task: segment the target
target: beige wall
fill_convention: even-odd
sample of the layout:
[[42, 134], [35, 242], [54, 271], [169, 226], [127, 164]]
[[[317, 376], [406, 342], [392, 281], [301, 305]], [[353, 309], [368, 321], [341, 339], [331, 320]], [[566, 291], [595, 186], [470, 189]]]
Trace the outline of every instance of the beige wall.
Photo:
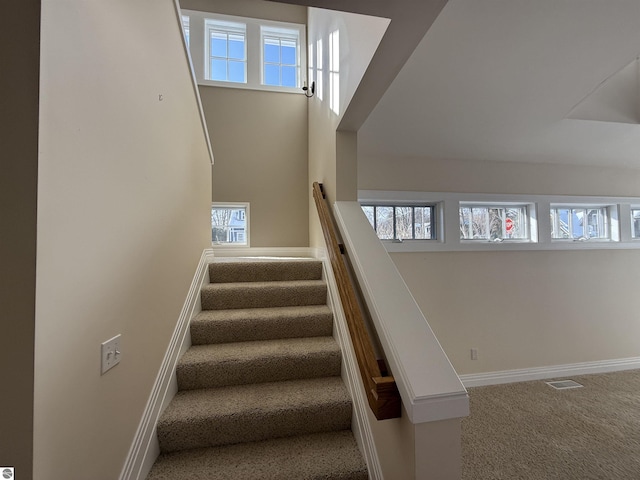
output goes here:
[[250, 242], [252, 247], [293, 247], [308, 246], [308, 212], [307, 193], [310, 188], [307, 184], [308, 173], [307, 158], [307, 99], [302, 95], [218, 87], [200, 86], [201, 97], [216, 161], [212, 170], [213, 202], [250, 202]]
[[[310, 8], [308, 16], [308, 41], [315, 45], [318, 39], [323, 40], [323, 99], [317, 95], [309, 100], [309, 186], [314, 182], [322, 183], [330, 204], [337, 200], [355, 200], [357, 195], [357, 142], [355, 132], [335, 132], [351, 101], [388, 24], [388, 20], [379, 18], [348, 13]], [[337, 29], [340, 33], [340, 106], [336, 115], [330, 108], [330, 85], [328, 72], [329, 56], [329, 34]], [[324, 246], [315, 204], [309, 192], [310, 232], [312, 246]]]
[[0, 321], [0, 336], [2, 343], [0, 350], [0, 466], [15, 466], [18, 478], [32, 479], [33, 419], [33, 369], [35, 317], [37, 172], [38, 158], [38, 104], [40, 0], [7, 3], [0, 18], [0, 62], [2, 69], [0, 76], [0, 89], [4, 94], [0, 101], [0, 144], [2, 149], [0, 183], [0, 262], [2, 272], [0, 276], [0, 303], [2, 310]]
[[390, 190], [440, 192], [569, 195], [616, 196], [640, 196], [640, 170], [599, 167], [505, 162], [416, 158], [358, 157], [358, 188], [362, 190]]
[[[309, 245], [308, 226], [308, 175], [307, 152], [308, 139], [307, 118], [307, 99], [302, 95], [222, 87], [200, 86], [200, 93], [215, 157], [212, 173], [213, 192], [211, 197], [214, 202], [250, 202], [250, 243], [252, 247], [300, 247]], [[306, 20], [306, 7], [256, 0], [239, 2], [234, 0], [182, 0], [181, 7], [186, 9], [305, 24]]]
[[[633, 299], [638, 286], [637, 272], [640, 268], [640, 250], [509, 251], [485, 252], [394, 253], [392, 257], [458, 373], [465, 374], [615, 359], [640, 356], [640, 322]], [[359, 162], [359, 187], [365, 189], [526, 194], [640, 196], [640, 171], [604, 168], [485, 162], [402, 159], [389, 160], [362, 158]], [[478, 348], [479, 360], [470, 360], [470, 348]]]
[[[67, 479], [111, 480], [119, 476], [203, 250], [210, 245], [210, 165], [173, 0], [89, 2], [79, 0], [47, 0], [43, 2], [37, 266], [34, 475], [38, 480], [59, 479], [61, 467]], [[100, 343], [122, 333], [122, 362], [104, 375], [100, 376]]]

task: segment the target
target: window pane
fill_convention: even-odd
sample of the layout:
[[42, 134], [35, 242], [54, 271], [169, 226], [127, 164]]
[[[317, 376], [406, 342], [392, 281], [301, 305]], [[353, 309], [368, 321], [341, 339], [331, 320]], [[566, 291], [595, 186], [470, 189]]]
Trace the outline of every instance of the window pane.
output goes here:
[[590, 209], [586, 210], [587, 222], [587, 231], [585, 236], [592, 238], [597, 238], [604, 239], [608, 238], [607, 226], [605, 209], [601, 208], [596, 209]]
[[472, 207], [471, 210], [472, 232], [472, 239], [489, 239], [489, 213], [487, 208], [477, 207]]
[[362, 206], [362, 209], [370, 223], [373, 228], [375, 229], [374, 211], [374, 207], [372, 206]]
[[504, 238], [509, 239], [527, 239], [528, 237], [526, 207], [514, 207], [512, 208], [505, 208]]
[[632, 218], [632, 237], [635, 238], [640, 238], [640, 209], [633, 209], [631, 210]]
[[211, 59], [211, 79], [216, 80], [227, 81], [227, 61], [223, 60]]
[[431, 218], [431, 207], [414, 207], [414, 223], [415, 239], [432, 239]]
[[212, 229], [212, 240], [214, 244], [234, 243], [239, 244], [246, 244], [246, 207], [240, 207], [236, 208], [228, 207], [212, 207], [211, 213]]
[[529, 219], [527, 206], [464, 206], [459, 209], [460, 225], [460, 239], [466, 239], [494, 241], [509, 240], [530, 240], [528, 223]]
[[405, 206], [406, 207], [395, 207], [396, 234], [395, 238], [400, 239], [413, 239], [413, 208]]
[[237, 61], [229, 61], [229, 81], [236, 82], [241, 82], [239, 83], [245, 82], [245, 63]]
[[556, 207], [551, 209], [552, 239], [574, 239], [585, 240], [590, 238], [601, 239], [610, 239], [609, 222], [608, 218], [607, 207], [589, 208], [580, 208]]
[[240, 35], [229, 35], [229, 52], [228, 54], [229, 58], [239, 60], [245, 60], [245, 47], [244, 36]]
[[379, 238], [384, 239], [393, 239], [393, 207], [385, 206], [376, 207], [376, 215], [377, 233]]
[[280, 67], [277, 65], [265, 65], [264, 83], [267, 85], [280, 85]]
[[492, 240], [501, 239], [505, 238], [504, 229], [504, 209], [498, 208], [488, 208], [489, 216], [489, 239]]
[[572, 223], [575, 223], [577, 228], [579, 229], [578, 236], [582, 235], [581, 234], [578, 218], [575, 222], [572, 222], [572, 217], [570, 209], [557, 208], [559, 209], [552, 209], [552, 238], [561, 239], [572, 238], [572, 228], [571, 230]]
[[296, 87], [296, 67], [282, 66], [282, 86], [292, 87]]
[[270, 63], [280, 63], [280, 49], [278, 40], [274, 41], [269, 39], [265, 39], [264, 52], [264, 61]]
[[287, 41], [282, 41], [282, 56], [281, 63], [288, 65], [297, 65], [296, 56], [296, 47], [295, 42]]
[[212, 31], [211, 36], [211, 46], [210, 48], [211, 52], [211, 56], [222, 57], [227, 57], [227, 38], [225, 34], [220, 34]]
[[472, 224], [471, 209], [466, 207], [462, 207], [459, 209], [460, 227], [460, 239], [472, 239]]

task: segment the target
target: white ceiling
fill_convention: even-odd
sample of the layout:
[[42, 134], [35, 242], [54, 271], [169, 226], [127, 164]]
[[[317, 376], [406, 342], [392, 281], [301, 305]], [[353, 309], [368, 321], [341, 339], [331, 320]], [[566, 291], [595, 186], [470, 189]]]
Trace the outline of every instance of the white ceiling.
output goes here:
[[[622, 166], [640, 168], [640, 127], [637, 123], [570, 119], [583, 111], [603, 84], [613, 91], [617, 82], [607, 80], [635, 60], [640, 53], [640, 0], [450, 0], [359, 131], [359, 153], [365, 155], [400, 157], [421, 157]], [[609, 109], [601, 118], [608, 120], [617, 118], [615, 108], [621, 108], [620, 119], [637, 110], [638, 89], [598, 96], [615, 100], [608, 106], [596, 101], [587, 118], [599, 118], [597, 108]], [[626, 102], [636, 102], [631, 109], [625, 108]]]

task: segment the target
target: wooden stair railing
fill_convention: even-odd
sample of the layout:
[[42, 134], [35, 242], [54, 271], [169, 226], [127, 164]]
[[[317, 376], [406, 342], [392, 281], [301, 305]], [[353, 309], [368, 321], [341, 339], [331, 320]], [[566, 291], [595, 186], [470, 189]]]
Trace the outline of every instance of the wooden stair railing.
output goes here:
[[321, 184], [313, 182], [313, 194], [328, 251], [329, 258], [336, 281], [341, 303], [343, 308], [361, 376], [364, 384], [369, 405], [376, 418], [380, 420], [401, 417], [401, 399], [394, 378], [387, 374], [384, 360], [377, 360], [369, 335], [365, 326], [365, 313], [358, 299], [356, 287], [347, 267], [344, 246], [339, 240], [338, 234]]

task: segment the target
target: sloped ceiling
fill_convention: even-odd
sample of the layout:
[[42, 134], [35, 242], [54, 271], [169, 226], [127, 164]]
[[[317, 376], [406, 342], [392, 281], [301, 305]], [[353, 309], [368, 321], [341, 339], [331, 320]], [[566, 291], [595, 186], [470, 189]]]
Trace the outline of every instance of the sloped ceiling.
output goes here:
[[640, 1], [634, 0], [449, 0], [416, 49], [359, 131], [359, 154], [391, 157], [421, 157], [618, 166], [640, 168], [640, 126], [637, 121], [637, 71], [633, 70], [640, 51]]

